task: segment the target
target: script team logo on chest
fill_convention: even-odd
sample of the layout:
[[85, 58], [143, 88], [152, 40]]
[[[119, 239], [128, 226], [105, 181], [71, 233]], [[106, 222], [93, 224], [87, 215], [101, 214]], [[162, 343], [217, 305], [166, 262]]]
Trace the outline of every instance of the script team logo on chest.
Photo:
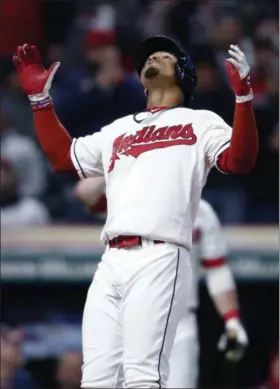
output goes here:
[[192, 124], [167, 126], [156, 128], [155, 125], [145, 127], [138, 131], [133, 135], [125, 133], [116, 138], [113, 144], [112, 153], [108, 170], [108, 174], [114, 169], [116, 160], [120, 159], [120, 156], [131, 156], [136, 158], [141, 154], [145, 152], [157, 149], [161, 149], [173, 146], [182, 145], [192, 145], [196, 143], [197, 139], [196, 135], [194, 133]]

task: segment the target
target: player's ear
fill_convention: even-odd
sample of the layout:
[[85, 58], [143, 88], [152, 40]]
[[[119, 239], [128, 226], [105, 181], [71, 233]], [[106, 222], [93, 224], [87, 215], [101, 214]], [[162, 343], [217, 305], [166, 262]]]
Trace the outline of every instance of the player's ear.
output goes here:
[[144, 93], [147, 97], [148, 96], [148, 92], [146, 88], [144, 89]]

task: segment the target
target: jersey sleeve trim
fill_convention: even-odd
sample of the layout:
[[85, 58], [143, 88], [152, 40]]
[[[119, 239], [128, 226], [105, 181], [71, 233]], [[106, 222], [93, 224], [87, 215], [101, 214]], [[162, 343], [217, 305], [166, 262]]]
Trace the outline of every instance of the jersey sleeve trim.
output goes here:
[[202, 259], [201, 263], [203, 267], [208, 269], [223, 266], [226, 264], [226, 258], [224, 257], [220, 257], [218, 258], [206, 259]]
[[227, 175], [227, 172], [224, 171], [219, 168], [218, 163], [219, 156], [227, 149], [229, 148], [230, 144], [230, 140], [228, 140], [219, 148], [215, 155], [214, 160], [214, 164], [218, 171], [225, 175]]
[[78, 172], [82, 179], [83, 178], [87, 178], [87, 177], [81, 165], [77, 156], [76, 149], [77, 139], [74, 139], [73, 142], [73, 147], [72, 145], [73, 151], [74, 163], [76, 168]]

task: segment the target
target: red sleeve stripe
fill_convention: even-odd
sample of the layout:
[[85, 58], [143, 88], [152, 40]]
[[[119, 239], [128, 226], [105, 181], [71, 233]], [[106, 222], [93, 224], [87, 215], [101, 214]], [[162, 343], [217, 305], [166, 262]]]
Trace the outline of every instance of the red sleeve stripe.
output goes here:
[[240, 318], [240, 313], [239, 309], [235, 309], [235, 310], [230, 311], [225, 314], [224, 313], [223, 319], [224, 317], [224, 321], [227, 321], [233, 318]]
[[216, 166], [221, 173], [226, 174], [227, 174], [228, 170], [227, 165], [227, 161], [229, 153], [229, 147], [228, 147], [218, 154], [215, 160], [216, 162]]
[[213, 268], [225, 265], [226, 264], [226, 260], [225, 257], [218, 257], [220, 258], [203, 259], [201, 263], [204, 268]]

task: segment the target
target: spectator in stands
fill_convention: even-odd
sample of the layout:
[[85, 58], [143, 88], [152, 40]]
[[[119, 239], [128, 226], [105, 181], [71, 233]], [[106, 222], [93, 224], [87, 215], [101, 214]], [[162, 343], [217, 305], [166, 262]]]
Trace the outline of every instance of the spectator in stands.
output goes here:
[[22, 362], [21, 348], [23, 336], [22, 332], [18, 330], [5, 329], [1, 328], [1, 346], [0, 363], [1, 367], [0, 371], [1, 385], [1, 389], [39, 389], [39, 385], [37, 384], [26, 370], [22, 368]]
[[41, 153], [38, 147], [34, 141], [26, 136], [17, 133], [13, 127], [10, 113], [11, 107], [7, 104], [2, 107], [2, 111], [0, 117], [0, 134], [1, 158], [9, 160], [17, 175], [19, 188], [18, 188], [20, 196], [36, 197], [41, 195], [44, 191], [45, 187], [46, 171]]
[[59, 389], [79, 389], [80, 387], [81, 377], [82, 355], [80, 351], [72, 351], [63, 355], [58, 362], [56, 374], [56, 379]]
[[[138, 24], [141, 31], [144, 37], [149, 37], [155, 35], [166, 35], [166, 28], [167, 18], [173, 7], [177, 5], [178, 1], [174, 2], [162, 1], [154, 1], [156, 0], [148, 2], [150, 3], [145, 7], [138, 20]], [[157, 21], [155, 24], [155, 20]]]
[[18, 179], [15, 171], [10, 163], [4, 160], [1, 160], [0, 165], [0, 195], [1, 217], [1, 227], [33, 226], [44, 225], [49, 222], [49, 216], [45, 206], [35, 199], [30, 197], [23, 197], [20, 192]]
[[22, 92], [20, 84], [14, 68], [9, 62], [7, 68], [6, 66], [3, 82], [1, 82], [0, 95], [1, 105], [0, 110], [1, 116], [7, 116], [9, 120], [9, 127], [16, 129], [16, 133], [23, 135], [23, 136], [35, 139], [34, 132], [32, 112], [30, 110], [30, 105], [28, 99], [24, 98]]
[[227, 14], [220, 18], [216, 25], [213, 43], [214, 47], [215, 58], [218, 65], [220, 74], [223, 78], [226, 83], [228, 83], [228, 77], [226, 77], [226, 72], [224, 64], [226, 59], [228, 56], [228, 47], [232, 44], [239, 45], [245, 53], [248, 60], [249, 64], [252, 64], [253, 58], [253, 48], [251, 40], [244, 35], [243, 30], [243, 25], [240, 18], [233, 14]]
[[196, 70], [198, 82], [192, 106], [193, 109], [205, 109], [213, 111], [221, 116], [227, 123], [232, 124], [232, 119], [234, 108], [234, 97], [231, 90], [223, 82], [220, 76], [218, 67], [215, 58], [211, 49], [208, 45], [200, 45], [195, 48], [193, 55], [196, 63]]
[[261, 39], [259, 38], [254, 40], [254, 64], [252, 67], [251, 77], [252, 79], [252, 84], [255, 98], [254, 101], [254, 105], [258, 107], [267, 103], [269, 88], [269, 78], [274, 77], [275, 73], [278, 72], [278, 62], [277, 53], [272, 43], [269, 39]]
[[58, 115], [74, 137], [87, 135], [99, 130], [104, 126], [119, 117], [142, 110], [145, 103], [145, 96], [137, 78], [133, 75], [129, 75], [124, 72], [122, 65], [121, 55], [116, 42], [117, 37], [115, 31], [94, 30], [87, 32], [84, 43], [84, 64], [83, 68], [70, 72], [68, 77], [64, 77], [64, 81], [54, 88], [53, 94], [57, 109]]
[[[248, 177], [247, 181], [249, 190], [248, 205], [248, 214], [251, 222], [258, 223], [278, 223], [279, 219], [279, 156], [277, 152], [277, 125], [279, 121], [279, 92], [278, 88], [279, 82], [279, 76], [278, 71], [273, 71], [273, 67], [268, 61], [267, 66], [270, 70], [268, 72], [263, 68], [266, 73], [264, 84], [265, 91], [262, 99], [255, 108], [255, 115], [258, 126], [260, 149], [257, 161], [256, 167]], [[276, 58], [267, 53], [265, 57], [274, 58], [272, 61], [278, 62]]]
[[11, 5], [10, 0], [1, 0], [0, 7], [0, 36], [6, 39], [0, 39], [0, 58], [2, 61], [6, 58], [9, 62], [16, 48], [23, 41], [32, 43], [40, 47], [42, 40], [42, 17], [40, 4], [40, 0], [22, 0]]
[[261, 39], [269, 39], [273, 44], [275, 48], [279, 48], [279, 20], [276, 14], [275, 13], [273, 17], [266, 17], [259, 21], [259, 22], [256, 29], [256, 37], [260, 38]]
[[206, 43], [211, 44], [213, 41], [215, 36], [216, 26], [217, 23], [221, 14], [221, 10], [225, 2], [215, 1], [202, 0], [198, 0], [196, 9], [189, 22], [190, 24], [190, 38], [192, 43], [197, 44], [204, 44]]

